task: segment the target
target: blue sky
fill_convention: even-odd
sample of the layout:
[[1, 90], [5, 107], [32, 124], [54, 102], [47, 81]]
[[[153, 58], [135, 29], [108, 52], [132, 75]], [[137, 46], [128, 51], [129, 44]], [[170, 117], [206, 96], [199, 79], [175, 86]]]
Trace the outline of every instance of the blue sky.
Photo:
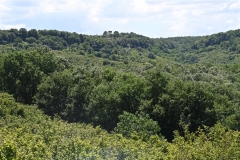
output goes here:
[[133, 32], [154, 38], [163, 37], [188, 36], [194, 36], [207, 35], [220, 32], [223, 32], [240, 28], [240, 0], [166, 0], [0, 0], [0, 29], [20, 28], [33, 29], [55, 29], [63, 31], [75, 32], [79, 33], [92, 35], [101, 34], [105, 31]]

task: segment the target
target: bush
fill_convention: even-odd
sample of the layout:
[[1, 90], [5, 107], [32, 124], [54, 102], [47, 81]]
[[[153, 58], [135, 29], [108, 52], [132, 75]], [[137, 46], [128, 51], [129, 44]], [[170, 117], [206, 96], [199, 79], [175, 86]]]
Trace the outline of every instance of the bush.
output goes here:
[[138, 136], [143, 140], [147, 140], [151, 137], [150, 136], [158, 134], [160, 131], [160, 129], [157, 122], [152, 120], [149, 116], [149, 115], [142, 113], [136, 113], [136, 115], [127, 112], [123, 112], [123, 114], [119, 116], [119, 119], [120, 121], [114, 129], [114, 132], [119, 133], [120, 133], [125, 137], [130, 138], [133, 133], [136, 135], [134, 136]]

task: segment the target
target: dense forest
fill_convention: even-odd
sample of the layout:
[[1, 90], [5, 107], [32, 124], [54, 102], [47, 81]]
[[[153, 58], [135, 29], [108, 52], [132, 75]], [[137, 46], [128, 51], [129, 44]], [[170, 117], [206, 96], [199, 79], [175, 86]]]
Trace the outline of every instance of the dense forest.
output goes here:
[[206, 36], [188, 37], [150, 38], [134, 33], [120, 33], [116, 31], [104, 31], [102, 35], [87, 35], [55, 30], [22, 29], [0, 30], [0, 159], [240, 159], [240, 29]]

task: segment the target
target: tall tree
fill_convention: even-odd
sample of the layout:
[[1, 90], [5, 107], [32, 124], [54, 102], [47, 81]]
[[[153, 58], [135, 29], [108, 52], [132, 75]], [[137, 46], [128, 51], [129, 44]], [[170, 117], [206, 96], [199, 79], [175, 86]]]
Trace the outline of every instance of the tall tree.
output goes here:
[[148, 140], [150, 136], [154, 135], [159, 134], [160, 130], [160, 127], [159, 127], [157, 122], [152, 120], [148, 114], [142, 113], [138, 113], [134, 114], [130, 113], [124, 111], [119, 117], [119, 121], [116, 127], [114, 128], [114, 132], [119, 133], [128, 138], [130, 138], [133, 133], [135, 132], [140, 138], [144, 140]]
[[67, 114], [67, 105], [69, 101], [68, 95], [73, 85], [73, 77], [70, 71], [66, 70], [62, 72], [55, 72], [45, 79], [38, 87], [38, 92], [36, 95], [36, 102], [40, 109], [41, 108], [47, 114], [51, 116], [53, 116], [56, 114], [62, 117], [62, 118], [66, 118]]
[[25, 28], [21, 28], [19, 31], [19, 34], [20, 38], [23, 38], [21, 39], [25, 41], [28, 36], [28, 32]]
[[118, 38], [120, 34], [119, 33], [118, 31], [114, 31], [113, 36], [114, 38]]
[[16, 100], [22, 102], [22, 103], [31, 104], [33, 99], [33, 97], [36, 93], [37, 86], [40, 82], [43, 74], [40, 69], [36, 64], [40, 61], [40, 57], [33, 53], [22, 53], [18, 52], [16, 53], [10, 53], [6, 56], [4, 57], [3, 61], [2, 74], [3, 76], [4, 90], [13, 95]]
[[33, 37], [37, 39], [39, 38], [39, 35], [37, 30], [36, 29], [32, 29], [28, 31], [28, 37]]

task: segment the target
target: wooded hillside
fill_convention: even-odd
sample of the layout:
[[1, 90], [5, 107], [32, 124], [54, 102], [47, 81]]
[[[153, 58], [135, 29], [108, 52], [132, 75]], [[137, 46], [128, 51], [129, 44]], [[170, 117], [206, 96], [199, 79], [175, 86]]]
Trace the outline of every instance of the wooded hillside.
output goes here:
[[238, 159], [240, 142], [240, 107], [239, 103], [240, 89], [240, 30], [229, 31], [225, 33], [219, 33], [207, 36], [192, 37], [150, 38], [134, 33], [123, 33], [106, 31], [101, 35], [88, 35], [52, 30], [22, 29], [0, 30], [0, 115], [1, 121], [0, 140], [0, 159], [30, 159], [35, 155], [41, 159], [147, 159], [151, 157], [155, 159], [203, 159]]

